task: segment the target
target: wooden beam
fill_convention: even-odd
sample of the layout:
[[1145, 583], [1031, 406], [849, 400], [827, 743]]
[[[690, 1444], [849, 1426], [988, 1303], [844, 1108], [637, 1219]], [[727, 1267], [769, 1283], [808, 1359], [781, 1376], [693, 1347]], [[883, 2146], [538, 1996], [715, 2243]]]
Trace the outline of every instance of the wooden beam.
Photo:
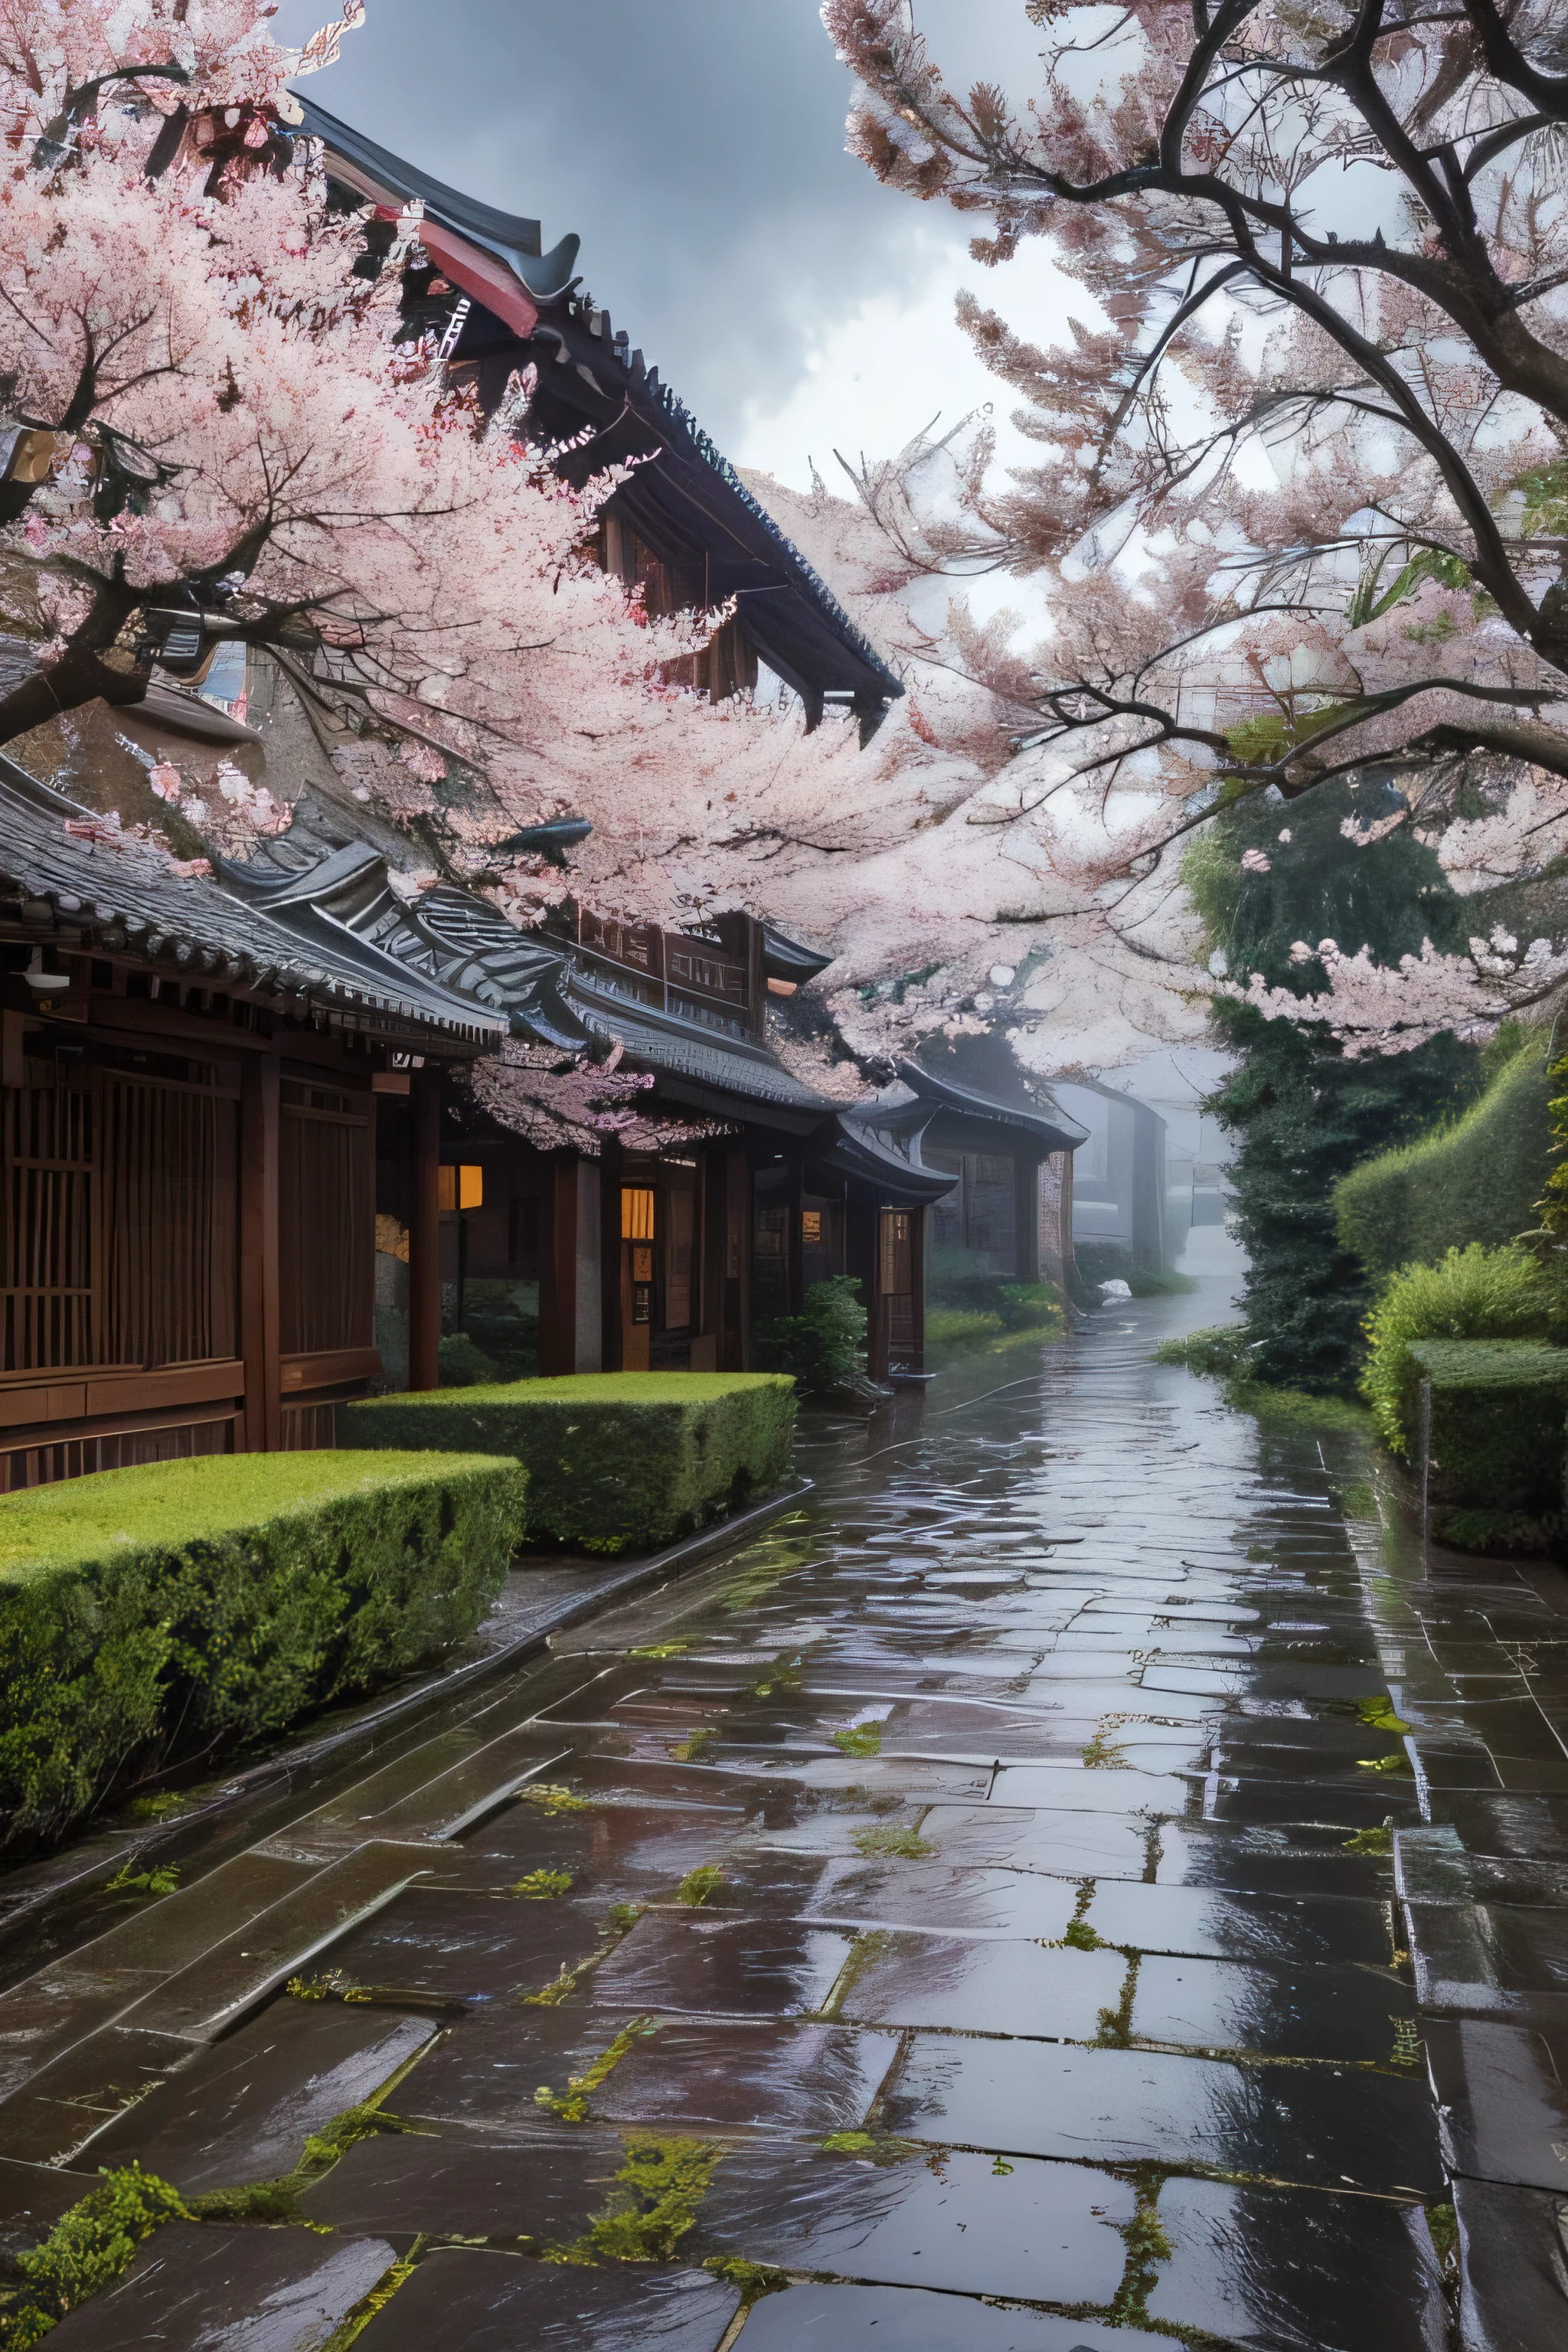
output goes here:
[[239, 1215], [241, 1352], [245, 1368], [245, 1444], [247, 1451], [278, 1451], [282, 1441], [279, 1360], [279, 1192], [280, 1070], [277, 1055], [247, 1056], [241, 1070]]
[[414, 1391], [434, 1390], [438, 1386], [441, 1303], [439, 1171], [439, 1071], [428, 1066], [414, 1073], [411, 1092], [413, 1157], [409, 1263], [409, 1385]]

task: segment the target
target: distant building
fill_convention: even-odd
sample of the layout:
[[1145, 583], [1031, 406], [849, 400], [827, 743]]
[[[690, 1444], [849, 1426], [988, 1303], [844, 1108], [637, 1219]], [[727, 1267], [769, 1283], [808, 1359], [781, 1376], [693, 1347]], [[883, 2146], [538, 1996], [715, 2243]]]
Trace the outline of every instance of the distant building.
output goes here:
[[1167, 1223], [1166, 1122], [1145, 1103], [1105, 1083], [1085, 1078], [1054, 1083], [1053, 1091], [1064, 1110], [1086, 1129], [1086, 1138], [1074, 1154], [1072, 1190], [1072, 1238], [1080, 1275], [1090, 1283], [1124, 1275], [1138, 1267], [1158, 1268], [1169, 1264], [1172, 1253]]

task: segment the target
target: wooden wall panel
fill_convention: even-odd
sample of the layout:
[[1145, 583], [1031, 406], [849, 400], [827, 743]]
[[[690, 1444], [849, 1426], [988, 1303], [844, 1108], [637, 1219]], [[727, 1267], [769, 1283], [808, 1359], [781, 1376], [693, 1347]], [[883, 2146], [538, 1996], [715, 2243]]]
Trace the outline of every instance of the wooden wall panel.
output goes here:
[[200, 1088], [121, 1078], [116, 1073], [104, 1086], [102, 1343], [105, 1360], [154, 1366], [235, 1356], [237, 1342], [237, 1103], [229, 1097]]
[[374, 1346], [374, 1139], [369, 1118], [299, 1107], [285, 1099], [282, 1105], [279, 1168], [279, 1345], [284, 1356]]

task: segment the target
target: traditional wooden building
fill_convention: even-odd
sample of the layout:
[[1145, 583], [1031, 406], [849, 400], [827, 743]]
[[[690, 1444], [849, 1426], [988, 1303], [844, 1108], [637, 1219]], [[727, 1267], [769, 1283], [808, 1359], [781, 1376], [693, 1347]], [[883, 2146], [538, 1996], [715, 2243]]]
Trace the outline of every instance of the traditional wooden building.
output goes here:
[[735, 616], [687, 667], [687, 682], [721, 698], [756, 685], [759, 659], [801, 698], [811, 726], [832, 706], [853, 712], [866, 740], [904, 686], [668, 387], [584, 289], [575, 271], [580, 240], [570, 235], [543, 254], [540, 222], [482, 205], [381, 147], [300, 93], [303, 130], [321, 142], [330, 183], [351, 203], [373, 205], [363, 269], [373, 275], [392, 247], [398, 215], [414, 200], [423, 207], [417, 244], [403, 272], [402, 302], [410, 331], [433, 331], [450, 378], [471, 384], [486, 415], [493, 413], [520, 371], [533, 369], [535, 387], [518, 429], [532, 440], [560, 447], [560, 469], [577, 483], [629, 460], [636, 463], [600, 515], [598, 555], [657, 614], [735, 603]]
[[918, 1152], [923, 1167], [945, 1180], [946, 1190], [931, 1207], [927, 1254], [962, 1264], [973, 1276], [1011, 1283], [1049, 1282], [1070, 1297], [1073, 1285], [1074, 1156], [1085, 1139], [1086, 1129], [1062, 1108], [1052, 1089], [1026, 1079], [1002, 1040], [972, 1040], [969, 1053], [954, 1051], [940, 1040], [925, 1048], [926, 1058], [900, 1063], [898, 1086], [880, 1094], [862, 1116], [874, 1118], [883, 1132]]
[[479, 973], [426, 933], [391, 889], [384, 863], [365, 847], [298, 858], [295, 873], [184, 872], [166, 854], [0, 761], [0, 1490], [127, 1464], [217, 1451], [280, 1449], [331, 1442], [333, 1403], [382, 1378], [374, 1331], [376, 1166], [389, 1120], [412, 1202], [415, 1367], [433, 1382], [439, 1332], [438, 1088], [440, 1069], [497, 1047], [507, 1029]]
[[1070, 1259], [1071, 1155], [1084, 1132], [1046, 1097], [1008, 1099], [910, 1062], [894, 1087], [846, 1107], [793, 1074], [768, 1042], [769, 993], [793, 991], [827, 961], [768, 924], [739, 911], [688, 932], [610, 923], [571, 908], [559, 930], [520, 937], [486, 901], [438, 888], [417, 902], [424, 926], [481, 961], [512, 1026], [507, 1046], [447, 1080], [445, 1318], [506, 1373], [631, 1369], [744, 1370], [758, 1325], [799, 1312], [812, 1284], [837, 1275], [857, 1279], [868, 1314], [868, 1370], [879, 1380], [922, 1370], [925, 1265], [955, 1198], [973, 1226], [984, 1188], [1002, 1184], [1007, 1217], [988, 1234], [986, 1268], [1002, 1279], [1064, 1281]]

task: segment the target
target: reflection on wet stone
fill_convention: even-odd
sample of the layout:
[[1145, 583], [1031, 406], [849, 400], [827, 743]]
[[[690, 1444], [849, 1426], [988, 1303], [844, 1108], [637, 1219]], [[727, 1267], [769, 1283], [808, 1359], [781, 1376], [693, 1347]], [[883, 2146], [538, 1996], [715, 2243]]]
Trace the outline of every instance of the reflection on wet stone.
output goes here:
[[296, 2000], [286, 1996], [226, 2039], [204, 2053], [94, 2139], [82, 2161], [108, 2165], [137, 2161], [185, 2191], [207, 2190], [279, 2179], [294, 2169], [309, 2137], [344, 2111], [369, 2099], [434, 2039], [434, 2021], [365, 2005]]
[[[1364, 1580], [1315, 1438], [1266, 1433], [1147, 1348], [1173, 1318], [1215, 1320], [1219, 1299], [1142, 1301], [1007, 1385], [958, 1372], [871, 1415], [805, 1417], [810, 1515], [556, 1640], [548, 1664], [511, 1675], [274, 1832], [294, 1872], [382, 1835], [415, 1883], [297, 1965], [322, 1999], [276, 1994], [207, 2049], [147, 2014], [135, 2079], [125, 2030], [94, 2031], [32, 2102], [0, 2105], [0, 2148], [66, 2158], [76, 2179], [0, 2163], [0, 2191], [35, 2237], [106, 2163], [137, 2158], [192, 2191], [282, 2178], [344, 2110], [381, 2104], [293, 2187], [307, 2229], [174, 2225], [143, 2246], [122, 2286], [64, 2324], [69, 2346], [250, 2344], [227, 2313], [281, 2314], [276, 2352], [315, 2351], [398, 2261], [355, 2352], [715, 2351], [759, 2284], [735, 2352], [1149, 2352], [1178, 2335], [1267, 2352], [1427, 2352], [1441, 2340], [1436, 2262], [1420, 2206], [1446, 2200], [1428, 2060], [1453, 2159], [1540, 2200], [1567, 2126], [1551, 2069], [1568, 2074], [1559, 1922], [1568, 1909], [1568, 1802], [1540, 1727], [1568, 1717], [1568, 1641], [1551, 1643], [1537, 1595], [1500, 1572], [1483, 1593]], [[1409, 1662], [1400, 1713], [1433, 1748], [1428, 1823], [1403, 1738], [1371, 1720], [1399, 1682], [1390, 1657]], [[82, 1985], [142, 1984], [142, 1942], [73, 1960]], [[1394, 1834], [1415, 1829], [1403, 1893], [1394, 1909]], [[1421, 2020], [1399, 1941], [1442, 2009]]]
[[522, 2257], [479, 2250], [446, 2249], [428, 2254], [356, 2340], [364, 2352], [516, 2352], [519, 2346], [559, 2347], [559, 2352], [616, 2352], [634, 2344], [655, 2352], [716, 2352], [740, 2303], [739, 2291], [701, 2272], [676, 2268], [609, 2272], [549, 2265]]
[[297, 2231], [237, 2229], [174, 2222], [141, 2246], [124, 2279], [100, 2296], [67, 2315], [48, 2339], [62, 2352], [142, 2352], [152, 2344], [161, 2352], [210, 2352], [220, 2345], [255, 2346], [258, 2352], [294, 2352], [322, 2346], [393, 2266], [393, 2247], [374, 2237], [325, 2239]]
[[782, 2148], [771, 2139], [764, 2145], [740, 2148], [724, 2160], [702, 2210], [698, 2231], [704, 2252], [737, 2253], [785, 2269], [837, 2274], [879, 2283], [1062, 2303], [1110, 2305], [1123, 2274], [1126, 2249], [1117, 2231], [1135, 2215], [1135, 2194], [1127, 2182], [1083, 2168], [1021, 2159], [1008, 2171], [998, 2171], [992, 2158], [952, 2149], [932, 2158], [923, 2150], [879, 2164], [852, 2154]]

